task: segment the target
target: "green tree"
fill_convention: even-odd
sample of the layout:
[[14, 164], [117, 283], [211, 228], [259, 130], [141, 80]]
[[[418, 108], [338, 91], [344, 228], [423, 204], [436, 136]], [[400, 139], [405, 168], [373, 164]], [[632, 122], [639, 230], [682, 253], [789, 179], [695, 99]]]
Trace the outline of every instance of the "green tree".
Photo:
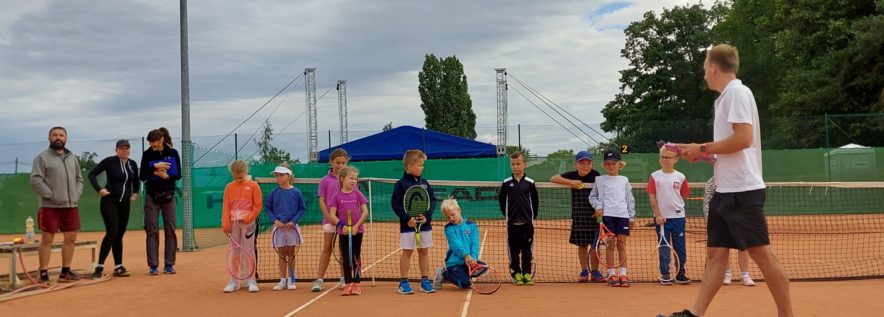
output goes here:
[[705, 58], [705, 49], [714, 43], [712, 27], [723, 19], [727, 12], [727, 7], [717, 2], [710, 10], [699, 4], [663, 10], [658, 16], [654, 11], [645, 12], [643, 20], [631, 23], [625, 30], [626, 43], [620, 54], [629, 61], [629, 68], [621, 71], [621, 91], [601, 111], [606, 120], [600, 125], [606, 132], [616, 132], [614, 144], [629, 144], [631, 152], [653, 152], [657, 140], [662, 139], [681, 142], [708, 140], [711, 136], [711, 125], [712, 107], [715, 95], [704, 83], [703, 62]]
[[82, 171], [89, 171], [93, 169], [98, 164], [95, 160], [97, 153], [93, 152], [86, 151], [80, 156], [78, 156], [79, 163]]
[[425, 115], [425, 122], [427, 129], [438, 131], [471, 139], [475, 139], [477, 134], [475, 130], [476, 116], [472, 109], [472, 102], [468, 91], [467, 78], [464, 73], [463, 66], [456, 56], [451, 56], [443, 58], [438, 58], [432, 54], [427, 54], [422, 69], [418, 74], [419, 84], [418, 88], [422, 103], [421, 107]]
[[[776, 16], [781, 27], [776, 33], [776, 58], [784, 67], [781, 77], [783, 89], [779, 91], [776, 101], [771, 104], [771, 113], [776, 116], [795, 118], [811, 116], [819, 118], [827, 114], [864, 113], [880, 111], [884, 92], [884, 38], [882, 14], [884, 10], [884, 1], [864, 0], [809, 0], [805, 1], [777, 1]], [[773, 147], [822, 147], [825, 143], [825, 122], [821, 119], [816, 119], [817, 124], [779, 124], [773, 127], [775, 139], [770, 142]], [[881, 120], [856, 120], [838, 127], [839, 136], [870, 142], [874, 145], [883, 145]]]
[[284, 151], [279, 149], [271, 144], [273, 137], [273, 129], [269, 120], [265, 122], [262, 135], [258, 143], [260, 158], [259, 162], [263, 164], [279, 164], [292, 162], [291, 155]]

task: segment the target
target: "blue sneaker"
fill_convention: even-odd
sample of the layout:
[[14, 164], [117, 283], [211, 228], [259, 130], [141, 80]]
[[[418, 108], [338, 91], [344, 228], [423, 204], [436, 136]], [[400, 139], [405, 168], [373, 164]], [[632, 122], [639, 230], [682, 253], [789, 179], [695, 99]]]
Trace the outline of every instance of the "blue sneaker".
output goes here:
[[149, 267], [149, 271], [148, 273], [150, 276], [154, 276], [159, 274], [158, 269], [156, 266], [151, 266]]
[[421, 290], [426, 293], [433, 293], [436, 291], [433, 287], [432, 283], [428, 278], [424, 278], [421, 282]]
[[591, 273], [591, 281], [596, 282], [605, 282], [605, 278], [601, 272], [597, 270], [593, 270]]
[[578, 283], [585, 283], [589, 281], [589, 276], [590, 274], [588, 269], [583, 269], [579, 274], [577, 280]]
[[413, 291], [408, 281], [401, 281], [399, 286], [398, 288], [398, 292], [399, 294], [408, 295], [413, 294]]
[[173, 266], [172, 265], [168, 265], [164, 267], [164, 274], [175, 274], [176, 272]]

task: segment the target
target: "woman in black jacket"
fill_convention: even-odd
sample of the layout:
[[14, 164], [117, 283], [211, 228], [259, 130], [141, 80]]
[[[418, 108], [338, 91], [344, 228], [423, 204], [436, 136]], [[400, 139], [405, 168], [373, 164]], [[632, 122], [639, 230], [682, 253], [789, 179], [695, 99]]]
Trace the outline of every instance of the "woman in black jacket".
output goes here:
[[[137, 199], [140, 188], [140, 182], [138, 176], [139, 171], [136, 162], [129, 159], [130, 153], [130, 145], [127, 140], [123, 139], [116, 142], [116, 155], [105, 158], [94, 168], [89, 172], [88, 177], [92, 187], [101, 195], [100, 206], [100, 212], [106, 228], [106, 233], [102, 241], [100, 248], [98, 264], [92, 276], [94, 278], [102, 278], [104, 262], [112, 249], [115, 265], [113, 276], [129, 276], [130, 274], [123, 265], [123, 237], [127, 228], [130, 211], [130, 202]], [[106, 182], [104, 188], [99, 185], [96, 176], [104, 172], [106, 176]]]
[[176, 274], [174, 267], [177, 249], [176, 218], [177, 203], [175, 197], [176, 183], [181, 177], [181, 161], [178, 152], [172, 148], [172, 139], [167, 129], [162, 127], [151, 131], [146, 135], [151, 148], [146, 149], [141, 158], [141, 164], [140, 179], [145, 182], [146, 195], [144, 213], [144, 222], [147, 239], [147, 258], [149, 269], [148, 275], [158, 275], [158, 250], [159, 246], [158, 229], [158, 217], [162, 213], [164, 232], [164, 265], [163, 274]]

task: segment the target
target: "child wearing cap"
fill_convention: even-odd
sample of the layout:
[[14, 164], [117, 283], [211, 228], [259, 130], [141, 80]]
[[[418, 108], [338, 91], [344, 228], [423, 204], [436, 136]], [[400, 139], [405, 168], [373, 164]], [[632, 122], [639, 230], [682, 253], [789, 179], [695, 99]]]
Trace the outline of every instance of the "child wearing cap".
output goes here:
[[[596, 217], [601, 216], [604, 225], [616, 235], [607, 240], [606, 259], [608, 270], [608, 282], [610, 287], [629, 287], [630, 285], [627, 275], [626, 250], [626, 239], [634, 226], [635, 214], [635, 201], [629, 181], [625, 176], [619, 175], [619, 171], [627, 165], [621, 159], [620, 152], [608, 150], [604, 154], [604, 161], [603, 165], [608, 174], [596, 178], [596, 182], [589, 196], [590, 204], [594, 207]], [[615, 248], [618, 253], [618, 258], [623, 260], [618, 274], [615, 267], [614, 254]]]
[[598, 258], [592, 245], [598, 235], [598, 224], [591, 206], [587, 200], [591, 190], [586, 184], [592, 184], [600, 174], [592, 168], [593, 160], [592, 154], [586, 151], [579, 151], [575, 157], [574, 166], [575, 170], [552, 176], [549, 182], [570, 186], [571, 190], [572, 201], [571, 228], [569, 242], [577, 246], [578, 250], [577, 254], [581, 269], [576, 282], [599, 282], [604, 281], [604, 277], [598, 269]]
[[[306, 210], [304, 198], [300, 190], [293, 186], [293, 176], [291, 171], [286, 165], [276, 166], [273, 172], [278, 187], [273, 189], [267, 196], [264, 202], [265, 213], [273, 225], [273, 232], [279, 231], [283, 234], [273, 234], [273, 245], [280, 249], [281, 253], [290, 256], [294, 253], [294, 247], [304, 243], [298, 223], [300, 218], [304, 215]], [[272, 290], [291, 290], [296, 289], [295, 276], [287, 276], [287, 272], [294, 272], [294, 261], [288, 266], [284, 258], [279, 257], [280, 281]]]

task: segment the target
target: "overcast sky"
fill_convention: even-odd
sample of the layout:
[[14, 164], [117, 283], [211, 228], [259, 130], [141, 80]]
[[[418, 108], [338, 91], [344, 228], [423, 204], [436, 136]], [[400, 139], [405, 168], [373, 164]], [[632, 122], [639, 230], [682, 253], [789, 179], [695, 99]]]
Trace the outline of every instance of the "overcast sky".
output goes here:
[[[590, 124], [602, 123], [601, 109], [619, 91], [618, 72], [628, 65], [619, 55], [625, 40], [623, 29], [629, 22], [641, 19], [644, 12], [682, 4], [689, 1], [408, 1], [218, 1], [190, 1], [189, 6], [189, 32], [192, 136], [199, 143], [212, 143], [231, 130], [307, 67], [317, 67], [317, 96], [327, 91], [339, 79], [347, 79], [351, 139], [382, 129], [383, 124], [424, 126], [416, 79], [426, 54], [456, 55], [464, 65], [477, 119], [479, 140], [495, 143], [496, 99], [494, 68], [505, 67], [513, 75]], [[7, 153], [22, 149], [22, 143], [35, 143], [45, 148], [47, 128], [58, 125], [67, 127], [71, 142], [143, 137], [151, 129], [166, 125], [180, 141], [179, 1], [86, 1], [0, 0], [0, 105], [3, 113], [0, 128], [0, 161], [9, 161]], [[283, 133], [305, 133], [304, 80], [300, 80], [236, 132], [250, 135], [278, 104], [280, 109], [270, 119], [277, 131], [292, 123]], [[513, 125], [556, 125], [512, 89], [520, 88], [510, 77], [509, 122]], [[337, 93], [333, 88], [318, 104], [318, 125], [321, 137], [320, 150], [326, 147], [327, 130], [338, 130]], [[540, 129], [522, 128], [522, 143], [557, 146], [581, 146], [581, 142], [561, 129], [550, 136], [541, 136]], [[294, 152], [303, 151], [303, 135], [284, 147]], [[25, 155], [28, 162], [39, 147]]]

